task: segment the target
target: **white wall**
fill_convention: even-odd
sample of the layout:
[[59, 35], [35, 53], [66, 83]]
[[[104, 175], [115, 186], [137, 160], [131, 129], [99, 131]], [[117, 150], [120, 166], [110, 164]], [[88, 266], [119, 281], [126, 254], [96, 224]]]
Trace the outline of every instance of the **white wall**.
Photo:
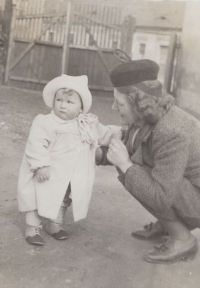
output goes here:
[[200, 115], [200, 51], [200, 19], [199, 15], [200, 7], [200, 3], [194, 2], [188, 2], [186, 8], [185, 17], [183, 26], [181, 52], [178, 71], [177, 96], [177, 101], [179, 105], [192, 111]]
[[[143, 32], [135, 32], [134, 35], [133, 39], [132, 52], [132, 58], [133, 60], [142, 59], [150, 59], [156, 62], [160, 65], [160, 70], [158, 78], [163, 84], [164, 78], [165, 69], [167, 58], [168, 48], [170, 39], [170, 35], [162, 34], [158, 34]], [[141, 54], [141, 45], [143, 44], [145, 45], [144, 54]]]
[[5, 4], [6, 0], [0, 0], [0, 7], [3, 11], [5, 7]]

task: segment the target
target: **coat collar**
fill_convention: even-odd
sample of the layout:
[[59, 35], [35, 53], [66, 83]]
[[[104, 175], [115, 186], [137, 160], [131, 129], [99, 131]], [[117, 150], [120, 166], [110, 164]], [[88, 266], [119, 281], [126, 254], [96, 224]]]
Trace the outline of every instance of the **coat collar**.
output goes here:
[[142, 127], [141, 127], [135, 139], [134, 144], [133, 150], [136, 152], [132, 155], [131, 160], [134, 164], [137, 164], [141, 166], [143, 165], [143, 160], [142, 143], [143, 143], [147, 142], [151, 135], [153, 131], [155, 125], [147, 124], [147, 123]]
[[140, 129], [137, 136], [136, 137], [134, 144], [134, 149], [137, 150], [137, 149], [142, 143], [147, 142], [152, 133], [153, 129], [154, 129], [155, 125], [147, 123], [145, 123]]

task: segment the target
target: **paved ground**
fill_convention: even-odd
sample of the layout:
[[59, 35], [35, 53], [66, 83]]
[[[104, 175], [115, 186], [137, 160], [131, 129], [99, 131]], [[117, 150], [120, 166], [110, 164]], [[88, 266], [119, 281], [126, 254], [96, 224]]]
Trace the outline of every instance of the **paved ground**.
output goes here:
[[[134, 239], [130, 236], [131, 231], [153, 220], [152, 216], [145, 211], [123, 188], [116, 178], [116, 170], [112, 167], [98, 167], [93, 196], [87, 220], [73, 223], [71, 207], [66, 216], [66, 228], [71, 236], [67, 241], [59, 242], [42, 232], [46, 242], [44, 248], [28, 245], [24, 239], [24, 216], [17, 211], [16, 190], [19, 168], [31, 122], [37, 114], [48, 112], [42, 101], [40, 93], [23, 91], [0, 86], [0, 155], [1, 159], [0, 176], [1, 185], [0, 194], [0, 288], [76, 288], [169, 288], [195, 288], [200, 287], [200, 276], [199, 272], [200, 260], [200, 253], [191, 261], [178, 263], [170, 265], [156, 265], [143, 262], [143, 255], [158, 242], [147, 242]], [[110, 109], [112, 101], [104, 99], [94, 98], [92, 112], [97, 114], [103, 123], [117, 124], [117, 116]], [[195, 229], [194, 233], [200, 242], [200, 231]]]

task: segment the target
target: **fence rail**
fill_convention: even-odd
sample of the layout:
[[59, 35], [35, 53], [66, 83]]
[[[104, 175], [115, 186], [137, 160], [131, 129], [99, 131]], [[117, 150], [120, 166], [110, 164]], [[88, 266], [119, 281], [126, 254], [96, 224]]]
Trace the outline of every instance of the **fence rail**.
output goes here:
[[[70, 44], [89, 47], [90, 46], [94, 46], [94, 40], [99, 47], [104, 48], [119, 48], [121, 44], [122, 33], [120, 24], [121, 18], [121, 11], [115, 7], [98, 7], [94, 5], [87, 5], [77, 4], [74, 8], [74, 12], [71, 19], [70, 36]], [[52, 15], [40, 15], [17, 15], [15, 22], [15, 32], [14, 36], [16, 39], [31, 40], [36, 39], [46, 28], [46, 32], [41, 36], [40, 40], [57, 44], [64, 44], [65, 32], [66, 14], [58, 16]]]
[[[71, 26], [70, 33], [70, 44], [81, 46], [94, 46], [93, 40], [95, 40], [97, 45], [102, 48], [119, 48], [121, 43], [121, 36], [122, 32], [119, 26], [115, 26], [107, 23], [102, 23], [79, 13], [78, 14], [74, 13]], [[57, 44], [63, 44], [65, 37], [65, 31], [66, 15], [62, 15], [58, 17], [46, 15], [38, 15], [32, 16], [17, 16], [15, 23], [15, 38], [20, 39], [28, 40], [32, 40], [38, 37], [41, 33], [46, 27], [46, 32], [41, 36], [40, 40]], [[90, 32], [94, 37], [90, 37]], [[90, 31], [88, 34], [88, 28]]]
[[18, 0], [17, 7], [18, 5], [17, 14], [18, 15], [35, 15], [42, 14], [44, 9], [44, 4], [45, 0]]
[[[71, 75], [88, 75], [90, 89], [94, 90], [96, 96], [101, 95], [110, 96], [113, 90], [108, 73], [118, 62], [113, 56], [113, 49], [118, 48], [127, 43], [128, 38], [124, 32], [124, 22], [120, 23], [121, 19], [121, 10], [117, 7], [104, 7], [97, 5], [75, 5], [68, 1], [68, 5], [62, 10], [60, 14], [49, 15], [37, 14], [33, 15], [29, 13], [25, 15], [22, 13], [16, 15], [14, 7], [12, 20], [14, 24], [10, 38], [10, 50], [6, 68], [6, 72], [5, 83], [9, 85], [27, 89], [42, 90], [46, 82], [63, 73]], [[25, 2], [30, 0], [21, 0]]]
[[[97, 45], [102, 48], [120, 48], [121, 32], [122, 32], [120, 27], [105, 23], [102, 23], [89, 17], [87, 17], [81, 14], [74, 14], [74, 16], [72, 22], [70, 34], [71, 34], [71, 44], [85, 46], [94, 46], [94, 39]], [[91, 36], [92, 33], [92, 38]]]
[[74, 7], [74, 12], [75, 14], [79, 13], [79, 14], [87, 16], [93, 19], [94, 20], [98, 21], [101, 23], [113, 25], [120, 25], [121, 23], [121, 10], [119, 7], [98, 5], [88, 4], [76, 4]]

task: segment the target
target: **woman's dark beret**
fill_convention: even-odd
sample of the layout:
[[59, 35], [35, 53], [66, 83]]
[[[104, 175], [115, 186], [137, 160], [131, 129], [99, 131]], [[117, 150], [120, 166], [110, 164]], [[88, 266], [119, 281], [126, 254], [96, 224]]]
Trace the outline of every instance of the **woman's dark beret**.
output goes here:
[[142, 59], [140, 60], [136, 60], [124, 63], [121, 64], [115, 67], [114, 67], [110, 73], [110, 78], [112, 83], [114, 87], [118, 87], [137, 84], [138, 83], [149, 80], [156, 80], [158, 75], [159, 69], [159, 65], [155, 62], [151, 60], [147, 59]]

